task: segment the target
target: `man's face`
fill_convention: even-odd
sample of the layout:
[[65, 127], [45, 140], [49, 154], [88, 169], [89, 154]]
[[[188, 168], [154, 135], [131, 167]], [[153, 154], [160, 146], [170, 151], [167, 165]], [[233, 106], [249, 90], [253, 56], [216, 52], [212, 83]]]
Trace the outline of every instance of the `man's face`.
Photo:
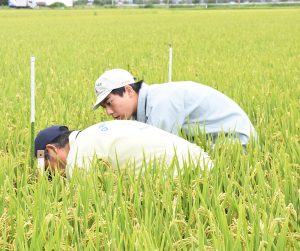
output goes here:
[[138, 99], [137, 95], [131, 86], [125, 86], [125, 91], [121, 97], [117, 94], [110, 93], [101, 104], [102, 107], [106, 109], [107, 114], [111, 116], [115, 119], [129, 119], [136, 113], [137, 107], [137, 99]]
[[54, 173], [58, 172], [59, 173], [64, 176], [65, 176], [65, 168], [67, 163], [67, 159], [70, 148], [69, 149], [69, 144], [62, 148], [59, 148], [52, 144], [48, 144], [46, 147], [49, 156], [49, 160], [46, 160], [45, 165], [46, 169], [49, 168]]

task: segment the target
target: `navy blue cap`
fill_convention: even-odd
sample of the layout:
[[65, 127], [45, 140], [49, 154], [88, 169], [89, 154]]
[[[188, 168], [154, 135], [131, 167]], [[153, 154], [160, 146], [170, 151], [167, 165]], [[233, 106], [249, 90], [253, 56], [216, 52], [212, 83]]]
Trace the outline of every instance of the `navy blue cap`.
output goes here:
[[55, 125], [57, 126], [52, 126], [44, 129], [39, 132], [35, 139], [35, 155], [37, 158], [37, 151], [40, 150], [45, 150], [47, 144], [51, 143], [55, 138], [64, 134], [69, 131], [68, 127], [59, 125]]

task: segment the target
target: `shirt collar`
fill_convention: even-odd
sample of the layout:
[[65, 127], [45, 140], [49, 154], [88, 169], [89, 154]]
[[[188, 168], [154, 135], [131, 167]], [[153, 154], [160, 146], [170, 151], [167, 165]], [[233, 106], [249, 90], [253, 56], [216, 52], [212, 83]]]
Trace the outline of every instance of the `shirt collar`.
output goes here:
[[69, 141], [70, 149], [73, 147], [71, 146], [75, 144], [74, 143], [78, 135], [81, 131], [78, 130], [76, 131], [71, 132], [70, 136], [69, 134]]
[[147, 99], [149, 87], [150, 86], [145, 83], [142, 83], [141, 89], [140, 89], [138, 97], [138, 101], [137, 112], [136, 119], [141, 122], [146, 122], [146, 111]]
[[[72, 131], [69, 136], [69, 141], [70, 151], [74, 146], [75, 142], [78, 135], [81, 131], [77, 130], [78, 131]], [[65, 171], [66, 173], [67, 178], [69, 179], [71, 178], [69, 164], [68, 166], [69, 160], [68, 156], [67, 159], [67, 163]]]

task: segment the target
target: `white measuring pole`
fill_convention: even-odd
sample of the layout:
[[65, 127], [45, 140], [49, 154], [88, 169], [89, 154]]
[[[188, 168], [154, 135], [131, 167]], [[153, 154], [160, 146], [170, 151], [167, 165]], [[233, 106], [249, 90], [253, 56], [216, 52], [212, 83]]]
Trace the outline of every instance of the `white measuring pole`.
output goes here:
[[44, 151], [45, 152], [44, 150], [38, 150], [37, 153], [37, 162], [38, 168], [40, 171], [42, 175], [44, 173], [45, 163], [45, 158], [44, 153], [45, 155]]
[[35, 58], [33, 55], [31, 58], [31, 120], [30, 118], [31, 126], [31, 165], [32, 169], [34, 165], [34, 154], [35, 156], [34, 149], [34, 132], [35, 114]]
[[31, 58], [31, 123], [34, 123], [35, 121], [35, 58], [33, 55]]
[[172, 47], [170, 44], [169, 53], [169, 79], [168, 79], [170, 83], [172, 80]]

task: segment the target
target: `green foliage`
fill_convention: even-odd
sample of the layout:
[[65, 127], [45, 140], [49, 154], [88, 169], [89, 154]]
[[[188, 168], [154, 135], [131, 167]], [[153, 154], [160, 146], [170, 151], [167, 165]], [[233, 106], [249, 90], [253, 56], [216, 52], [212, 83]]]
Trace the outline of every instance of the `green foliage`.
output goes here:
[[152, 3], [148, 3], [144, 5], [143, 8], [153, 8], [154, 7]]
[[80, 6], [87, 5], [88, 0], [87, 2], [87, 0], [78, 0], [73, 3], [74, 8], [76, 6]]
[[112, 1], [110, 0], [94, 0], [94, 5], [111, 5], [112, 3]]
[[[94, 9], [90, 10], [0, 10], [0, 33], [0, 63], [0, 106], [0, 203], [0, 250], [7, 250], [187, 250], [300, 250], [300, 229], [300, 175], [299, 59], [300, 49], [297, 43], [300, 37], [299, 22], [299, 9], [250, 10], [133, 10]], [[108, 118], [103, 110], [91, 111], [95, 98], [93, 90], [94, 82], [105, 69], [119, 67], [128, 69], [150, 84], [164, 82], [168, 80], [168, 46], [171, 42], [173, 49], [173, 80], [192, 80], [212, 86], [235, 100], [246, 111], [261, 137], [259, 145], [250, 144], [245, 155], [239, 145], [232, 145], [219, 141], [214, 152], [200, 134], [194, 141], [209, 151], [216, 166], [210, 173], [189, 165], [185, 166], [183, 175], [174, 178], [164, 172], [165, 168], [154, 164], [154, 169], [146, 168], [144, 175], [135, 176], [130, 167], [122, 172], [113, 171], [99, 163], [91, 173], [84, 175], [78, 171], [70, 181], [56, 175], [50, 183], [45, 176], [40, 177], [30, 166], [30, 55], [36, 56], [36, 126], [37, 130], [53, 124], [66, 124], [72, 129], [83, 128]]]
[[8, 0], [0, 0], [0, 6], [7, 6], [8, 4]]
[[64, 3], [59, 2], [55, 2], [53, 3], [47, 7], [51, 8], [65, 8], [66, 7]]

